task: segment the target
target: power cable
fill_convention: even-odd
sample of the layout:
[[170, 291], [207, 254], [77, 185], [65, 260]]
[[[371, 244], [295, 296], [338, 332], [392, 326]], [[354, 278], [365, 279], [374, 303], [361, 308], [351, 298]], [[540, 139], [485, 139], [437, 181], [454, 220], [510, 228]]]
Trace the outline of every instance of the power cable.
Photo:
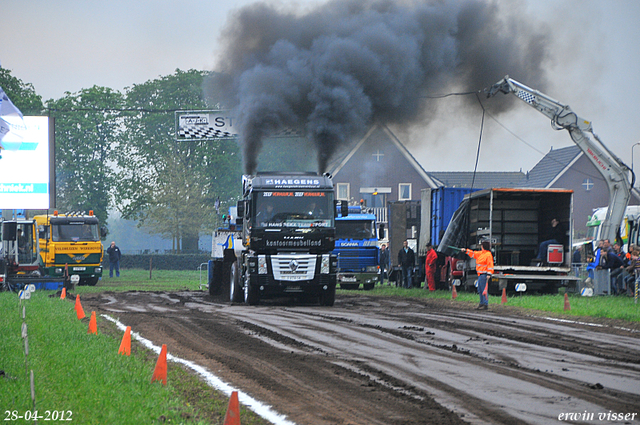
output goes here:
[[479, 156], [481, 144], [484, 125], [485, 115], [485, 109], [477, 93], [476, 92], [476, 96], [479, 103], [482, 109], [482, 115], [480, 131], [477, 151], [475, 164], [473, 174], [471, 186], [471, 190], [473, 190], [475, 182], [476, 173], [477, 171], [477, 167], [479, 160]]

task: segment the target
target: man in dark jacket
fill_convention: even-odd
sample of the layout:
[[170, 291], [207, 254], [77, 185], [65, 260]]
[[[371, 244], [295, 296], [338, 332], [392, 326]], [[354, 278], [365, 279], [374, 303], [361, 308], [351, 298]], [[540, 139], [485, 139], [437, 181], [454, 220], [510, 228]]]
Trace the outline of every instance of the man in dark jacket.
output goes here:
[[415, 256], [414, 251], [408, 246], [408, 242], [406, 239], [403, 243], [403, 247], [400, 251], [398, 255], [398, 262], [401, 267], [402, 271], [402, 277], [403, 287], [408, 289], [412, 287], [413, 268], [415, 264]]
[[610, 269], [611, 289], [613, 295], [617, 295], [622, 293], [622, 280], [624, 268], [624, 264], [623, 262], [613, 249], [611, 249], [606, 253], [602, 267], [604, 269]]
[[388, 272], [390, 268], [390, 259], [389, 250], [386, 249], [386, 244], [382, 244], [380, 248], [379, 257], [379, 282], [382, 286], [384, 284], [385, 276]]
[[115, 241], [112, 241], [109, 248], [106, 251], [109, 257], [109, 277], [113, 279], [113, 274], [114, 268], [116, 273], [116, 277], [119, 277], [120, 272], [119, 269], [119, 262], [121, 258], [121, 253], [120, 249], [116, 246]]

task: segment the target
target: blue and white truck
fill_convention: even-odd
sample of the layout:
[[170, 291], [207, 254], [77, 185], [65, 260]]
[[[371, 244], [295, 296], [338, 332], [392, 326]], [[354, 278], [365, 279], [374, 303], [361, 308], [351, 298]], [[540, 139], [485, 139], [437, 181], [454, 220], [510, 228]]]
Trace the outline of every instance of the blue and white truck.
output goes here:
[[341, 289], [359, 289], [361, 285], [364, 290], [372, 290], [379, 279], [378, 240], [376, 225], [376, 217], [373, 212], [362, 206], [350, 206], [348, 215], [344, 217], [339, 214], [335, 221], [336, 231], [335, 249], [332, 253], [338, 257], [337, 281]]

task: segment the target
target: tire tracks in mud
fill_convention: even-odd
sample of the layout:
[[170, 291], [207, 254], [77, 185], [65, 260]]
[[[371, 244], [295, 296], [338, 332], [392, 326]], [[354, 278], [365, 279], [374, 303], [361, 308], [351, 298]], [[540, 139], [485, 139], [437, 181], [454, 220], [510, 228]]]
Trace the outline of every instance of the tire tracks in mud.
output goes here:
[[[332, 320], [340, 324], [348, 323], [365, 328], [370, 328], [435, 348], [469, 357], [468, 362], [479, 365], [485, 362], [492, 362], [494, 370], [506, 376], [517, 374], [521, 380], [615, 411], [634, 411], [640, 398], [637, 391], [640, 390], [640, 383], [636, 386], [636, 392], [629, 392], [606, 388], [598, 382], [589, 383], [583, 380], [560, 376], [552, 371], [542, 370], [524, 365], [514, 358], [493, 353], [481, 352], [473, 348], [465, 348], [455, 343], [435, 342], [416, 336], [416, 332], [428, 335], [435, 335], [434, 329], [442, 329], [459, 333], [469, 337], [468, 341], [476, 340], [488, 343], [492, 339], [499, 340], [500, 344], [517, 343], [520, 348], [540, 346], [562, 352], [567, 356], [575, 353], [584, 354], [593, 359], [587, 364], [594, 368], [603, 367], [618, 369], [623, 373], [630, 373], [640, 382], [640, 348], [636, 332], [632, 330], [624, 331], [628, 337], [611, 336], [619, 345], [608, 344], [593, 336], [594, 329], [588, 329], [589, 333], [585, 338], [580, 335], [572, 337], [566, 335], [567, 326], [541, 322], [532, 323], [530, 317], [524, 322], [521, 318], [495, 317], [480, 313], [472, 313], [439, 311], [435, 314], [429, 313], [425, 316], [414, 312], [407, 314], [391, 313], [394, 320], [400, 320], [410, 324], [395, 328], [387, 328], [324, 314], [316, 315], [324, 320]], [[607, 327], [599, 327], [595, 331], [605, 335]], [[450, 386], [448, 390], [452, 395], [461, 393]], [[379, 318], [385, 317], [386, 313], [378, 313]], [[570, 329], [575, 327], [577, 323], [571, 323]], [[563, 357], [560, 362], [567, 363]], [[567, 370], [561, 363], [560, 368]], [[447, 384], [439, 382], [440, 386]], [[316, 316], [315, 312], [309, 315]]]
[[[602, 411], [634, 412], [640, 402], [639, 393], [627, 390], [630, 378], [640, 382], [638, 333], [590, 327], [573, 323], [551, 323], [542, 318], [505, 314], [503, 310], [483, 313], [420, 302], [358, 296], [338, 297], [334, 308], [324, 308], [273, 304], [257, 307], [237, 306], [211, 299], [205, 293], [146, 294], [140, 293], [98, 295], [91, 301], [139, 327], [137, 331], [161, 343], [168, 343], [170, 351], [204, 366], [217, 375], [267, 403], [300, 424], [350, 424], [549, 423], [550, 418], [563, 412]], [[530, 400], [533, 405], [545, 407], [547, 412], [521, 406]]]

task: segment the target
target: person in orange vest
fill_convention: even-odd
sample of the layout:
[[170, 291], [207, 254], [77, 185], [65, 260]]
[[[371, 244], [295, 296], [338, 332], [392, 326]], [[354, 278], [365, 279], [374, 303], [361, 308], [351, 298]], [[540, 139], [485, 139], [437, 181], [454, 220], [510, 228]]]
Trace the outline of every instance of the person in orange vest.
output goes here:
[[480, 298], [480, 302], [477, 308], [479, 310], [488, 310], [488, 284], [494, 271], [494, 263], [492, 254], [490, 250], [491, 246], [489, 241], [481, 241], [482, 251], [473, 251], [467, 248], [465, 252], [468, 256], [475, 259], [476, 263], [476, 270], [478, 277], [478, 283], [477, 287]]
[[425, 290], [428, 286], [429, 291], [435, 291], [436, 288], [435, 283], [435, 277], [436, 267], [437, 255], [431, 243], [427, 243], [426, 247], [427, 251], [425, 266], [425, 271], [426, 281]]

